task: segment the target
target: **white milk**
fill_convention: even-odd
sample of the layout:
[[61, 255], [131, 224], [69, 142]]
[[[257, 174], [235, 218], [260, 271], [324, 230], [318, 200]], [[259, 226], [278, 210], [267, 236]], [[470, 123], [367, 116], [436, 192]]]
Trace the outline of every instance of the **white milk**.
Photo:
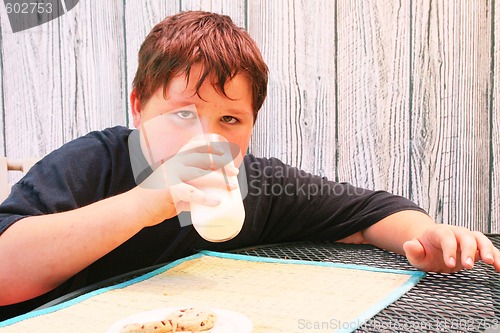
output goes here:
[[202, 190], [210, 196], [216, 197], [220, 199], [220, 204], [214, 207], [207, 206], [194, 203], [190, 204], [192, 223], [199, 234], [205, 239], [212, 242], [220, 242], [229, 240], [235, 237], [241, 231], [245, 217], [245, 213], [241, 194], [238, 188], [234, 190], [230, 191], [224, 189], [212, 188], [203, 188]]
[[[213, 242], [220, 242], [229, 240], [233, 238], [240, 232], [244, 222], [245, 216], [245, 212], [237, 176], [226, 176], [228, 183], [238, 185], [238, 188], [232, 190], [224, 188], [207, 187], [199, 186], [198, 188], [204, 192], [210, 197], [216, 198], [220, 200], [220, 204], [214, 207], [194, 203], [190, 203], [191, 219], [194, 227], [201, 236], [208, 241]], [[212, 142], [227, 142], [227, 140], [221, 136], [213, 134], [208, 134], [205, 136], [198, 136], [193, 139], [181, 149], [181, 151], [202, 145], [206, 145]], [[233, 160], [225, 167], [234, 167]], [[213, 171], [223, 176], [221, 169]]]

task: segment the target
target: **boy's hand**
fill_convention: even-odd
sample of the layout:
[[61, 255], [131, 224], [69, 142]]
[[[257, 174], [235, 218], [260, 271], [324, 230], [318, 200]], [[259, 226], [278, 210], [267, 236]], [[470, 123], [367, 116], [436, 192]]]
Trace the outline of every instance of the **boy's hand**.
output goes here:
[[412, 240], [406, 242], [403, 246], [406, 256], [410, 263], [415, 267], [424, 271], [441, 272], [456, 272], [462, 269], [471, 269], [476, 261], [481, 260], [488, 264], [492, 264], [499, 273], [500, 271], [500, 252], [485, 235], [479, 232], [471, 231], [463, 227], [444, 225], [435, 225], [430, 227], [424, 232]]
[[[203, 146], [196, 147], [179, 153], [164, 162], [142, 183], [137, 188], [142, 192], [139, 198], [144, 201], [143, 206], [149, 217], [145, 226], [150, 226], [161, 222], [177, 215], [182, 211], [189, 210], [189, 203], [193, 202], [209, 206], [217, 206], [219, 202], [218, 198], [208, 197], [200, 188], [208, 186], [229, 189], [237, 188], [237, 184], [231, 184], [227, 182], [227, 177], [238, 175], [239, 170], [235, 167], [228, 164], [232, 161], [231, 154], [216, 145], [211, 145], [211, 147]], [[224, 169], [225, 174], [214, 171]]]

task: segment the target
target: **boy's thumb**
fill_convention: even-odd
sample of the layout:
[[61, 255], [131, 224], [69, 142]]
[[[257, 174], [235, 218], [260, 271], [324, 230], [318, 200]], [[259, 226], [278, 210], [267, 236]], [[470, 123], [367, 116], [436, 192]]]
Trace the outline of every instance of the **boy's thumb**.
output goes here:
[[416, 239], [415, 239], [408, 241], [403, 244], [403, 248], [406, 256], [410, 262], [418, 262], [424, 259], [425, 257], [425, 250], [421, 243]]

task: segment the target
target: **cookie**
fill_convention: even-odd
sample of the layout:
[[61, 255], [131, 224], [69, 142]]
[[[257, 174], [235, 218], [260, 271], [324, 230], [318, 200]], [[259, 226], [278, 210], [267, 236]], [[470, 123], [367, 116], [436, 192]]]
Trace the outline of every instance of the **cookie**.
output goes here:
[[208, 310], [196, 308], [188, 308], [175, 311], [167, 315], [164, 320], [165, 321], [173, 324], [175, 332], [184, 331], [188, 331], [201, 332], [209, 330], [214, 326], [216, 319], [216, 314]]
[[167, 320], [162, 321], [158, 321], [143, 323], [138, 323], [130, 324], [125, 326], [121, 329], [120, 333], [170, 333], [175, 331], [172, 323]]

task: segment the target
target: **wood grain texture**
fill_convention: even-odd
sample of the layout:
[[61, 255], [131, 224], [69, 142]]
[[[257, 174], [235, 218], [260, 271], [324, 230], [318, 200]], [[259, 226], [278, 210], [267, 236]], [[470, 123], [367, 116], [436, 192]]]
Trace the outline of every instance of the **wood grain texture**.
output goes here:
[[5, 157], [5, 134], [4, 127], [5, 123], [4, 114], [4, 104], [3, 97], [4, 93], [3, 88], [4, 84], [3, 79], [3, 40], [2, 42], [3, 31], [8, 28], [7, 23], [6, 25], [8, 19], [5, 11], [0, 9], [0, 154]]
[[180, 11], [180, 1], [135, 0], [126, 0], [125, 5], [125, 19], [124, 26], [125, 30], [126, 64], [126, 86], [128, 118], [128, 126], [133, 128], [133, 123], [128, 96], [132, 90], [132, 83], [137, 70], [138, 58], [138, 53], [141, 45], [147, 35], [153, 27], [167, 16], [174, 14]]
[[490, 224], [489, 228], [485, 230], [494, 233], [500, 233], [500, 1], [495, 1], [493, 6], [494, 18], [494, 29], [493, 33], [494, 51], [494, 64], [492, 76], [493, 78], [492, 104], [491, 119], [491, 139], [490, 143], [491, 147], [491, 181]]
[[230, 16], [233, 21], [237, 26], [245, 28], [246, 22], [246, 15], [245, 0], [181, 0], [181, 10], [185, 11], [190, 10], [200, 10], [213, 12]]
[[338, 84], [339, 178], [362, 187], [387, 190], [407, 197], [409, 193], [409, 84], [410, 80], [409, 71], [410, 1], [342, 1], [338, 3]]
[[491, 50], [491, 18], [490, 3], [486, 1], [413, 1], [412, 68], [413, 83], [412, 106], [412, 156], [411, 164], [412, 198], [429, 211], [439, 222], [466, 226], [474, 229], [487, 230], [489, 210], [489, 132], [490, 126], [489, 105]]
[[28, 30], [13, 34], [6, 17], [2, 17], [2, 64], [3, 98], [5, 154], [11, 158], [20, 158], [28, 156], [42, 156], [62, 143], [63, 126], [61, 122], [61, 96], [60, 92], [61, 82], [61, 66], [59, 54], [59, 26], [56, 20]]
[[125, 58], [123, 18], [123, 3], [116, 1], [105, 1], [92, 0], [82, 1], [71, 11], [63, 16], [58, 21], [60, 25], [60, 39], [59, 43], [61, 62], [61, 100], [58, 107], [62, 109], [63, 138], [65, 142], [94, 130], [100, 130], [111, 126], [127, 124]]
[[153, 26], [165, 17], [183, 10], [207, 10], [229, 15], [237, 25], [245, 27], [258, 44], [270, 69], [268, 97], [259, 115], [249, 150], [257, 156], [272, 156], [310, 172], [369, 188], [384, 189], [413, 199], [440, 222], [461, 225], [483, 231], [500, 232], [500, 1], [414, 1], [364, 0], [342, 1], [318, 0], [167, 0], [134, 0], [112, 1], [86, 0], [79, 3], [72, 11], [49, 23], [18, 33], [12, 33], [2, 3], [0, 12], [0, 153], [15, 158], [44, 155], [64, 143], [89, 131], [119, 124], [132, 127], [128, 97], [137, 65], [137, 53], [144, 38]]
[[335, 14], [334, 1], [264, 1], [250, 0], [248, 4], [248, 30], [259, 46], [270, 69], [268, 92], [268, 98], [259, 114], [250, 147], [250, 152], [258, 156], [276, 157], [287, 163], [313, 173], [323, 175], [335, 179], [336, 162], [335, 157], [336, 151], [335, 138], [336, 132], [335, 103]]

